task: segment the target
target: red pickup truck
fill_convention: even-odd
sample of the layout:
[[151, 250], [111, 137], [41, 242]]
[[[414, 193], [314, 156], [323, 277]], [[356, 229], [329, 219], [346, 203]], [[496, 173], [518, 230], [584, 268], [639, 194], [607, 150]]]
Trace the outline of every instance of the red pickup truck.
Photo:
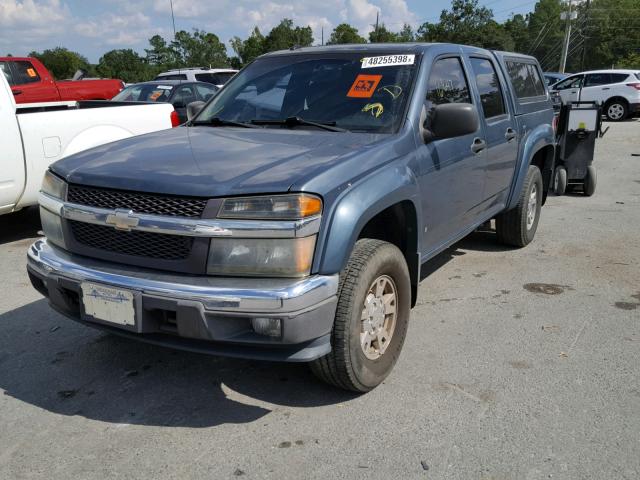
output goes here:
[[71, 81], [73, 80], [56, 81], [53, 76], [40, 61], [35, 58], [25, 57], [0, 57], [0, 69], [4, 74], [10, 86], [17, 104], [62, 101], [97, 100], [109, 100], [124, 88], [124, 84], [121, 80], [111, 79], [85, 80]]

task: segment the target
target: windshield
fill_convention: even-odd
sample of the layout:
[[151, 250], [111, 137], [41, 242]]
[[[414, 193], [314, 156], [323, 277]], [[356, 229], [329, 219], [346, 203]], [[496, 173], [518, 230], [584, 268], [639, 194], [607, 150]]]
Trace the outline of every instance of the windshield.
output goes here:
[[[196, 123], [204, 123], [213, 119], [246, 123], [283, 120], [292, 117], [298, 117], [307, 121], [330, 124], [347, 130], [380, 133], [391, 133], [397, 131], [402, 121], [417, 67], [418, 57], [412, 54], [384, 55], [348, 53], [331, 53], [333, 54], [281, 55], [258, 59], [234, 77], [232, 81], [207, 105], [196, 119]], [[272, 125], [264, 128], [279, 128]]]
[[112, 100], [117, 101], [125, 101], [168, 102], [174, 86], [159, 84], [145, 84], [129, 86], [116, 95]]

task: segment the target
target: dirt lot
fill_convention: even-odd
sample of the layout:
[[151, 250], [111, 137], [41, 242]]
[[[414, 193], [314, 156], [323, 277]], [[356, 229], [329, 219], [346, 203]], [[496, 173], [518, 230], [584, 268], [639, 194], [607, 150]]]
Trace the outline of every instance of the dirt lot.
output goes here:
[[592, 198], [575, 195], [551, 197], [544, 208], [536, 240], [524, 250], [510, 250], [497, 245], [491, 233], [475, 233], [433, 261], [421, 288], [401, 360], [385, 383], [369, 394], [356, 396], [318, 384], [304, 366], [261, 363], [203, 356], [125, 341], [76, 324], [51, 311], [44, 300], [30, 287], [25, 270], [26, 249], [39, 230], [37, 210], [0, 217], [0, 391], [0, 478], [176, 478], [335, 478], [516, 479], [640, 479], [640, 120], [612, 126], [597, 147], [598, 189]]

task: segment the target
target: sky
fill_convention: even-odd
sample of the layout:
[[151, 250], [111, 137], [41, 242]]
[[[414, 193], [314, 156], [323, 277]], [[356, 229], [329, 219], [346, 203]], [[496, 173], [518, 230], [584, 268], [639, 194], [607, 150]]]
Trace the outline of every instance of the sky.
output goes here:
[[[170, 0], [0, 0], [0, 56], [10, 53], [15, 56], [26, 55], [31, 51], [62, 46], [86, 56], [90, 62], [96, 63], [102, 54], [112, 49], [131, 48], [143, 54], [149, 38], [158, 33], [169, 40], [172, 36]], [[381, 20], [390, 30], [399, 30], [405, 22], [416, 28], [426, 21], [437, 21], [441, 10], [450, 7], [449, 0], [173, 0], [176, 29], [190, 31], [196, 28], [215, 33], [226, 45], [233, 36], [245, 38], [256, 25], [265, 34], [283, 18], [292, 18], [295, 24], [311, 26], [317, 43], [320, 44], [323, 27], [326, 41], [333, 27], [345, 21], [358, 28], [361, 35], [366, 35], [372, 28], [378, 12]], [[480, 0], [480, 4], [492, 9], [497, 20], [501, 22], [514, 13], [525, 13], [533, 9], [536, 1], [516, 0]]]

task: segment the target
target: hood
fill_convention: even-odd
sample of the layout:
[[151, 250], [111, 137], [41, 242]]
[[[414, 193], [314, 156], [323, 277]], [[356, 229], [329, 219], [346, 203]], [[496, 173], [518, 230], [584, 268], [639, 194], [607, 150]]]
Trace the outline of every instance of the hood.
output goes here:
[[255, 129], [199, 126], [174, 128], [107, 144], [60, 160], [52, 166], [53, 171], [71, 183], [119, 189], [181, 195], [213, 197], [242, 194], [287, 192], [294, 183], [298, 185], [341, 162], [366, 145], [372, 144], [389, 136], [360, 133], [342, 133], [302, 129]]

